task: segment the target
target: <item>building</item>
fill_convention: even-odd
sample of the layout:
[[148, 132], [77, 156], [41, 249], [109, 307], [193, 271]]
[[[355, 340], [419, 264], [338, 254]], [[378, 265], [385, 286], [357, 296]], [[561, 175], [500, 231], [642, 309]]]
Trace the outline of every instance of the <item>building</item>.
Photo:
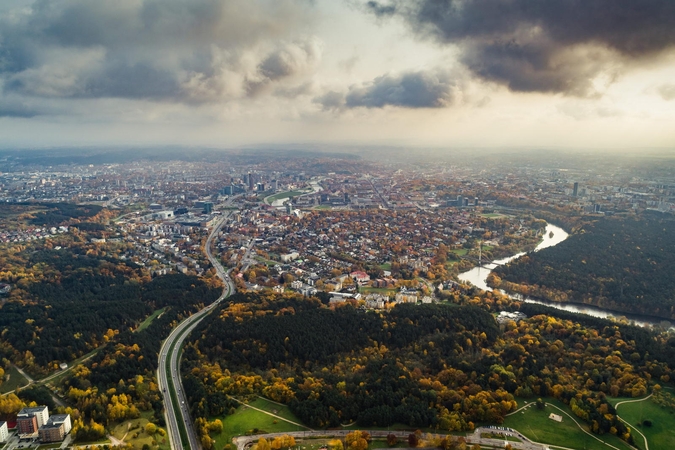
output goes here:
[[18, 433], [20, 437], [29, 436], [33, 436], [37, 433], [38, 429], [37, 418], [33, 415], [23, 413], [19, 413], [17, 416], [16, 428]]
[[366, 272], [360, 271], [355, 271], [350, 273], [350, 277], [356, 282], [360, 284], [362, 284], [366, 283], [370, 281], [370, 277]]
[[62, 441], [65, 436], [64, 428], [63, 424], [54, 424], [50, 423], [40, 427], [38, 434], [41, 442], [55, 442]]
[[286, 262], [286, 263], [290, 262], [299, 258], [299, 254], [296, 252], [291, 252], [291, 253], [280, 255], [280, 258], [282, 262]]
[[414, 290], [409, 290], [404, 288], [400, 288], [402, 289], [395, 295], [395, 299], [397, 303], [416, 303], [418, 300], [418, 291]]
[[549, 415], [549, 419], [550, 419], [557, 422], [562, 422], [563, 418], [562, 416], [554, 413], [552, 413]]
[[573, 189], [573, 197], [577, 197], [578, 196], [578, 192], [579, 184], [578, 182], [574, 182]]
[[69, 414], [56, 414], [51, 416], [50, 417], [48, 423], [53, 424], [62, 424], [64, 428], [64, 434], [68, 434], [71, 430], [72, 426], [71, 423], [71, 419]]
[[39, 427], [47, 423], [49, 419], [49, 414], [48, 407], [43, 405], [44, 406], [31, 407], [23, 408], [19, 413], [19, 415], [24, 414], [32, 415], [36, 417], [38, 427]]
[[3, 443], [7, 441], [9, 436], [7, 422], [3, 421], [0, 421], [0, 443]]
[[40, 427], [38, 431], [38, 435], [41, 442], [56, 442], [63, 441], [64, 437], [71, 431], [72, 426], [70, 416], [69, 414], [57, 414], [50, 417], [47, 423]]

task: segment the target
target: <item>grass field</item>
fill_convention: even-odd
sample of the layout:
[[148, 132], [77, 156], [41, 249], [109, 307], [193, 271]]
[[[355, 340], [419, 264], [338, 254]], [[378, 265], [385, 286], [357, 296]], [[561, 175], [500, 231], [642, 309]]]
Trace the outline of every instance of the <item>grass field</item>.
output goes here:
[[151, 448], [158, 448], [161, 450], [170, 450], [169, 439], [165, 429], [163, 437], [159, 431], [159, 426], [157, 432], [152, 435], [147, 434], [145, 430], [145, 425], [149, 422], [148, 418], [151, 416], [151, 412], [143, 412], [140, 418], [126, 421], [113, 426], [111, 430], [110, 434], [117, 439], [122, 440], [127, 444], [132, 445], [134, 449], [141, 449], [144, 444], [148, 444]]
[[[5, 372], [5, 380], [0, 387], [0, 393], [6, 393], [14, 390], [18, 387], [23, 386], [27, 384], [27, 380], [22, 376], [14, 366], [10, 366]], [[9, 377], [9, 380], [6, 379]]]
[[273, 267], [275, 265], [279, 264], [279, 262], [271, 260], [266, 259], [260, 256], [255, 256], [254, 258], [255, 260], [264, 264], [269, 267]]
[[[544, 399], [547, 404], [544, 410], [538, 410], [533, 401], [529, 400], [530, 407], [513, 415], [506, 417], [503, 426], [514, 428], [530, 439], [537, 442], [577, 449], [600, 450], [609, 450], [610, 447], [600, 442], [582, 431], [568, 416], [564, 415], [561, 424], [549, 419], [550, 413], [562, 414], [561, 412], [548, 404], [553, 404], [571, 415], [569, 407], [553, 399]], [[630, 448], [627, 444], [615, 436], [608, 434], [596, 437], [622, 450], [629, 450]], [[524, 401], [518, 399], [519, 405], [525, 405]], [[579, 422], [586, 429], [585, 423]]]
[[378, 293], [387, 295], [391, 295], [395, 294], [396, 290], [397, 289], [389, 288], [378, 288], [366, 286], [359, 288], [359, 291], [364, 294], [371, 293]]
[[136, 332], [138, 332], [142, 331], [150, 325], [154, 319], [155, 319], [164, 312], [167, 308], [168, 307], [165, 307], [155, 311], [147, 318], [142, 322], [136, 330]]
[[[243, 405], [238, 407], [234, 414], [219, 417], [223, 423], [223, 433], [212, 435], [216, 442], [213, 448], [221, 449], [227, 444], [231, 443], [232, 437], [245, 435], [253, 430], [258, 429], [255, 433], [274, 432], [301, 431], [305, 429], [255, 410]], [[262, 399], [257, 399], [250, 404], [259, 409], [271, 412], [276, 408], [277, 411], [276, 415], [293, 420], [291, 417], [295, 417], [290, 412], [287, 407], [278, 405]], [[298, 421], [296, 417], [294, 421]]]
[[[617, 410], [618, 415], [627, 422], [631, 428], [636, 429], [643, 433], [647, 439], [650, 450], [661, 449], [675, 448], [675, 410], [659, 406], [649, 399], [639, 402], [625, 403], [619, 406]], [[640, 448], [646, 448], [642, 445], [642, 438], [638, 433], [633, 432], [634, 438]], [[651, 428], [642, 424], [644, 420], [650, 420], [652, 424]], [[613, 404], [626, 400], [634, 400], [632, 399], [611, 399]]]
[[277, 200], [295, 197], [303, 194], [307, 192], [303, 191], [299, 191], [295, 190], [293, 191], [281, 192], [270, 196], [266, 198], [265, 197], [265, 202], [269, 204], [271, 204], [275, 201]]
[[385, 264], [381, 264], [380, 267], [382, 270], [389, 271], [391, 270], [392, 264], [390, 263], [383, 263]]
[[300, 419], [295, 416], [286, 405], [282, 405], [273, 401], [260, 397], [254, 401], [250, 403], [250, 405], [260, 409], [271, 413], [284, 418], [293, 422], [302, 423]]
[[470, 250], [466, 249], [462, 248], [463, 249], [454, 249], [450, 251], [454, 253], [458, 256], [465, 256], [468, 252]]
[[493, 218], [506, 217], [502, 214], [496, 213], [489, 213], [485, 214], [481, 214], [482, 217], [489, 218]]
[[62, 443], [58, 443], [54, 444], [48, 444], [40, 445], [36, 448], [39, 450], [45, 450], [56, 449], [60, 448], [61, 444]]

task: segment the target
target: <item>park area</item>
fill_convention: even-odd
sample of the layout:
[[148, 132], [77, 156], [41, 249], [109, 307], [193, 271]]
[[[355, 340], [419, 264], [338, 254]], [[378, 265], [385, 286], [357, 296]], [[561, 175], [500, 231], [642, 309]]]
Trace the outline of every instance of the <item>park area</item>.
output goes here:
[[[568, 448], [594, 450], [607, 450], [613, 447], [623, 450], [631, 450], [630, 446], [614, 435], [590, 435], [585, 432], [589, 430], [585, 424], [577, 420], [583, 429], [565, 413], [572, 414], [568, 406], [554, 399], [544, 398], [546, 404], [543, 410], [537, 408], [534, 401], [518, 399], [518, 404], [526, 407], [507, 417], [502, 425], [517, 430], [532, 441], [551, 445], [550, 449], [563, 448]], [[548, 417], [552, 413], [563, 416], [562, 422], [556, 422]]]
[[258, 398], [248, 404], [239, 406], [236, 410], [234, 414], [219, 417], [223, 423], [223, 433], [211, 436], [217, 441], [214, 445], [214, 449], [222, 449], [226, 444], [230, 444], [233, 437], [254, 434], [299, 431], [309, 429], [304, 427], [296, 425], [290, 422], [300, 423], [299, 419], [285, 406], [262, 398]]
[[653, 398], [648, 397], [641, 399], [620, 398], [612, 400], [619, 416], [626, 421], [627, 425], [632, 429], [639, 432], [634, 432], [633, 435], [638, 447], [642, 449], [646, 448], [644, 440], [640, 434], [641, 432], [647, 440], [650, 450], [675, 448], [675, 408], [663, 405], [657, 405]]

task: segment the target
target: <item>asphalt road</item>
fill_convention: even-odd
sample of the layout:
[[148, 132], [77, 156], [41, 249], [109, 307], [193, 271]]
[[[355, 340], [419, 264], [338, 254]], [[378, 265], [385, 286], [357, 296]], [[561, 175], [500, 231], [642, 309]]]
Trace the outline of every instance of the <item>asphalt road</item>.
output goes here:
[[[494, 427], [479, 427], [471, 434], [465, 436], [466, 442], [471, 445], [476, 444], [493, 448], [504, 448], [506, 443], [510, 443], [513, 449], [524, 450], [545, 450], [549, 447], [544, 444], [533, 442], [515, 430], [506, 428], [499, 430]], [[241, 436], [233, 439], [236, 445], [238, 450], [245, 450], [258, 441], [262, 437], [271, 440], [275, 437], [283, 435], [289, 435], [299, 439], [324, 438], [344, 438], [351, 430], [324, 430], [322, 431], [307, 431], [263, 434], [247, 436]], [[383, 438], [390, 434], [396, 435], [400, 440], [405, 441], [412, 431], [361, 430], [369, 432], [373, 438]], [[508, 442], [502, 439], [481, 438], [481, 433], [490, 433], [506, 435], [516, 437], [522, 440], [522, 442]], [[439, 436], [446, 436], [442, 432]]]
[[[201, 449], [201, 444], [195, 432], [193, 423], [189, 414], [187, 401], [180, 378], [180, 350], [184, 341], [191, 332], [207, 314], [217, 307], [220, 302], [234, 293], [235, 289], [227, 271], [223, 267], [211, 251], [212, 242], [222, 226], [230, 218], [231, 212], [223, 217], [214, 227], [209, 236], [206, 243], [206, 254], [225, 286], [222, 294], [215, 302], [182, 321], [172, 332], [162, 345], [159, 356], [158, 381], [164, 400], [166, 424], [172, 450], [187, 448], [194, 450]], [[187, 432], [188, 442], [184, 444], [180, 434], [179, 423], [184, 424]], [[175, 389], [177, 399], [175, 403], [171, 395], [170, 384]], [[166, 369], [168, 361], [169, 370]]]

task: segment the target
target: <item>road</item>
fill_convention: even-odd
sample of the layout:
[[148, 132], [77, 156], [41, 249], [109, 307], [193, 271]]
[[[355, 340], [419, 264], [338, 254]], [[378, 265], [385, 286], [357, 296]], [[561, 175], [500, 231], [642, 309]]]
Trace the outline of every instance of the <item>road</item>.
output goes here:
[[[213, 241], [222, 226], [231, 217], [231, 211], [221, 219], [213, 228], [207, 240], [205, 247], [208, 258], [225, 285], [223, 292], [215, 302], [182, 321], [171, 333], [161, 346], [159, 357], [158, 378], [159, 386], [163, 395], [165, 410], [165, 415], [169, 440], [172, 450], [187, 448], [194, 450], [201, 449], [201, 444], [194, 430], [194, 426], [189, 414], [188, 405], [180, 377], [180, 364], [181, 348], [185, 340], [204, 317], [217, 307], [220, 302], [234, 293], [235, 289], [228, 273], [212, 253], [211, 249]], [[184, 443], [180, 433], [180, 427], [184, 427], [189, 441]], [[176, 399], [172, 395], [172, 389], [175, 393]]]
[[[493, 427], [479, 427], [474, 430], [474, 432], [465, 436], [466, 443], [470, 445], [475, 444], [495, 448], [504, 448], [507, 443], [511, 444], [513, 449], [524, 450], [544, 450], [549, 447], [545, 444], [538, 443], [530, 440], [526, 437], [514, 430], [506, 428], [500, 430]], [[307, 431], [274, 433], [235, 437], [233, 440], [238, 450], [245, 450], [255, 443], [262, 437], [271, 440], [277, 436], [288, 435], [301, 439], [316, 438], [344, 438], [351, 430], [325, 430], [321, 431]], [[402, 441], [406, 441], [411, 431], [364, 430], [361, 431], [366, 431], [374, 438], [384, 438], [389, 434], [394, 434]], [[499, 439], [482, 437], [481, 434], [491, 434], [508, 436], [512, 436], [521, 440], [521, 442], [507, 441], [503, 439]], [[440, 433], [439, 436], [443, 437], [448, 435]]]

